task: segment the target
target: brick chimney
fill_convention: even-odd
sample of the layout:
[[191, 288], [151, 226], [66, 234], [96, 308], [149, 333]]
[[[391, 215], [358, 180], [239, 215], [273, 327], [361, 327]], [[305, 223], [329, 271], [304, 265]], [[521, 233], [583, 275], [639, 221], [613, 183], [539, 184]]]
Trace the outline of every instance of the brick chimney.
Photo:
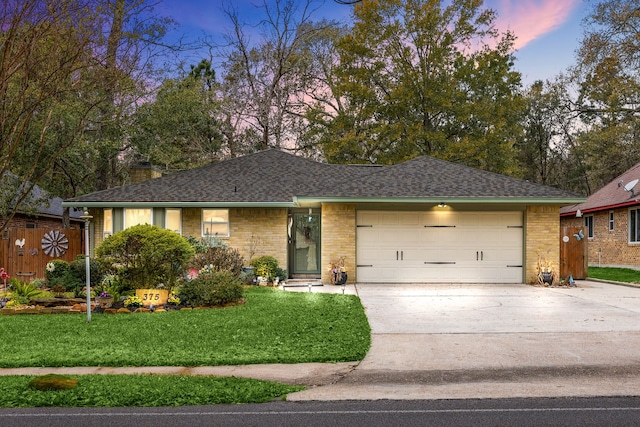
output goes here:
[[130, 183], [136, 183], [160, 177], [162, 176], [162, 172], [154, 166], [149, 162], [141, 162], [137, 164], [132, 166], [129, 172]]

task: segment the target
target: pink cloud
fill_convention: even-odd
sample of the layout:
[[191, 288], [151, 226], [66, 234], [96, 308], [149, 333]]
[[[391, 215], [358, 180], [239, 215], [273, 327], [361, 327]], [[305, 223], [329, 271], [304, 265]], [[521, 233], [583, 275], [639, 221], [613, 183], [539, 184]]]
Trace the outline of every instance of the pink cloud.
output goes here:
[[509, 30], [517, 36], [514, 48], [519, 49], [536, 39], [554, 30], [563, 24], [582, 0], [487, 0], [484, 5], [495, 10], [499, 13], [496, 25], [499, 30]]

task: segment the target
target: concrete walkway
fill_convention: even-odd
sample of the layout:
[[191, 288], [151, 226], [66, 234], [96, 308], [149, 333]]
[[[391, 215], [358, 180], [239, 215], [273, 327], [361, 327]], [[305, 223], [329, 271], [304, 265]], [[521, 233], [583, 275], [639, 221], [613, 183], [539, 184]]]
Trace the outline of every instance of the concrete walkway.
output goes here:
[[[287, 396], [290, 401], [315, 400], [435, 399], [555, 396], [619, 396], [640, 395], [640, 288], [579, 280], [576, 288], [546, 288], [523, 285], [348, 285], [344, 293], [360, 295], [372, 328], [372, 347], [362, 363], [233, 366], [229, 367], [81, 368], [57, 368], [0, 369], [0, 374], [91, 373], [151, 373], [238, 376], [308, 385], [310, 389]], [[340, 286], [298, 286], [287, 291], [342, 293]]]

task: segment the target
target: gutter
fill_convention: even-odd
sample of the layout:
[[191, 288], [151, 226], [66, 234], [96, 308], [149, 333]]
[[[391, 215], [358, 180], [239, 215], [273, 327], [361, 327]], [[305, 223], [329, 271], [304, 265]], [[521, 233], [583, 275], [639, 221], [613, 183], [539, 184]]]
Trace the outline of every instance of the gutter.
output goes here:
[[75, 202], [62, 202], [62, 207], [95, 208], [150, 208], [154, 207], [177, 208], [193, 207], [198, 208], [221, 207], [258, 207], [287, 208], [297, 206], [291, 202], [164, 202], [160, 201], [156, 202], [105, 202], [87, 201], [85, 202], [77, 201]]
[[455, 203], [460, 204], [464, 203], [473, 204], [498, 204], [557, 205], [566, 205], [585, 202], [585, 198], [528, 198], [524, 197], [516, 198], [488, 198], [476, 197], [472, 198], [440, 196], [438, 197], [410, 197], [398, 198], [362, 197], [358, 198], [348, 197], [294, 197], [293, 200], [296, 205], [307, 203], [328, 203], [332, 202], [337, 203], [418, 203], [423, 204], [428, 203], [432, 203], [436, 204], [442, 202], [449, 204]]
[[619, 203], [608, 205], [582, 209], [578, 206], [574, 206], [577, 208], [574, 210], [569, 212], [561, 213], [561, 217], [575, 216], [577, 210], [580, 210], [582, 214], [594, 213], [595, 212], [604, 211], [621, 208], [633, 206], [640, 205], [640, 200], [634, 198], [634, 200], [622, 203]]

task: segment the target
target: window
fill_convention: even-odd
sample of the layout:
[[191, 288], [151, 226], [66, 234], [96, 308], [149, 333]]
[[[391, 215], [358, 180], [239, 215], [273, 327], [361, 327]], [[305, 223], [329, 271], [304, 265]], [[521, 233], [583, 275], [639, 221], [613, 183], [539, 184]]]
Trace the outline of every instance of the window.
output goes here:
[[173, 231], [181, 235], [181, 209], [165, 209], [165, 228], [169, 230]]
[[106, 238], [112, 235], [113, 233], [113, 210], [111, 209], [104, 209], [103, 212], [104, 219], [103, 228], [103, 237]]
[[136, 225], [147, 224], [152, 224], [152, 209], [124, 209], [124, 227], [127, 228], [132, 227]]
[[210, 237], [214, 236], [223, 237], [229, 236], [229, 221], [228, 210], [222, 209], [202, 209], [202, 237]]
[[629, 211], [629, 243], [640, 243], [640, 209], [633, 209]]
[[609, 227], [609, 231], [614, 231], [614, 211], [610, 211], [609, 214], [609, 223], [608, 221]]
[[584, 217], [584, 226], [587, 227], [587, 237], [591, 239], [592, 238], [594, 237], [594, 223], [593, 219], [594, 219], [593, 215], [589, 215]]
[[25, 228], [30, 229], [34, 229], [36, 228], [36, 224], [35, 223], [27, 222]]

